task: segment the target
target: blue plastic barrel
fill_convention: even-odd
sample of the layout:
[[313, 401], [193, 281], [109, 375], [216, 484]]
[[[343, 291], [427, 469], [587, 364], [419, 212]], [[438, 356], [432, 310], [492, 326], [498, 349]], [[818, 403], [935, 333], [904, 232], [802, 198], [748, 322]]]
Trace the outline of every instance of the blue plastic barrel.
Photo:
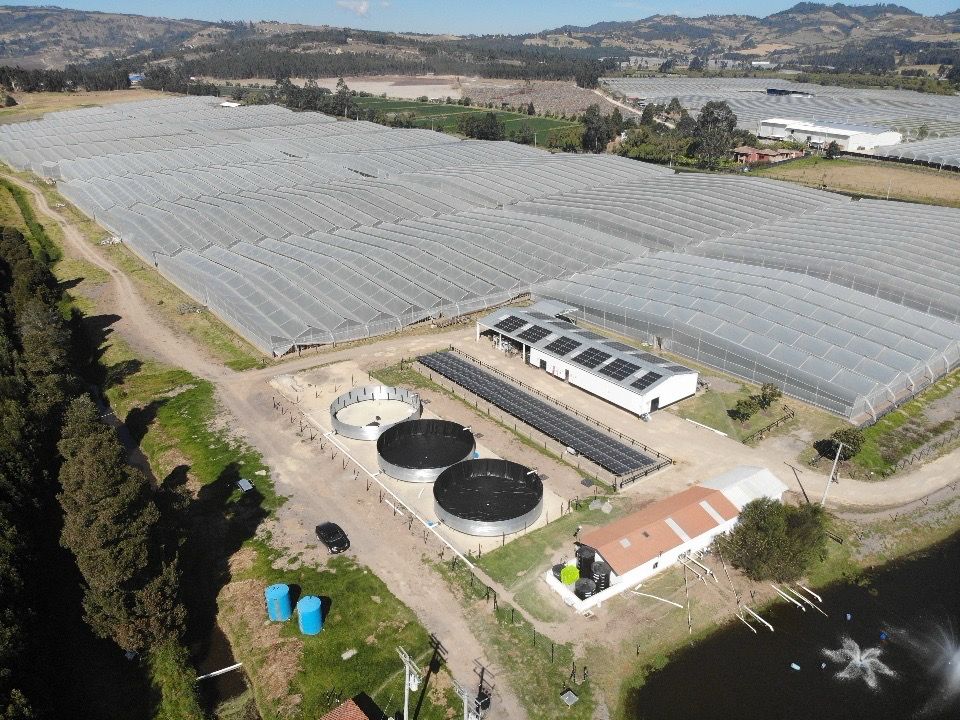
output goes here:
[[277, 621], [281, 622], [289, 620], [292, 615], [291, 599], [289, 586], [285, 584], [275, 584], [266, 588], [265, 594], [268, 616], [271, 621]]
[[297, 606], [297, 610], [299, 626], [301, 632], [306, 635], [317, 635], [322, 629], [323, 625], [322, 610], [322, 606], [320, 598], [315, 596], [305, 596], [298, 601]]

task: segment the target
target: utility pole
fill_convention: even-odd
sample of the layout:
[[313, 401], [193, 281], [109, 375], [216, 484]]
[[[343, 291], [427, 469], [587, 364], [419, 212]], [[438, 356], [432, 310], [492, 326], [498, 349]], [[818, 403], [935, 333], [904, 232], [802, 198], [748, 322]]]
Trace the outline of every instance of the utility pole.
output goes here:
[[465, 688], [454, 680], [453, 683], [456, 693], [462, 698], [464, 708], [463, 717], [464, 720], [482, 720], [482, 712], [478, 698]]
[[825, 506], [826, 499], [831, 485], [834, 481], [835, 473], [839, 459], [840, 453], [844, 444], [836, 440], [838, 446], [831, 470], [830, 477], [828, 478], [821, 503], [821, 506]]
[[403, 720], [409, 720], [409, 699], [411, 690], [415, 692], [419, 689], [419, 684], [423, 676], [422, 672], [418, 667], [415, 662], [402, 647], [397, 647], [397, 652], [405, 666], [404, 703], [404, 707]]

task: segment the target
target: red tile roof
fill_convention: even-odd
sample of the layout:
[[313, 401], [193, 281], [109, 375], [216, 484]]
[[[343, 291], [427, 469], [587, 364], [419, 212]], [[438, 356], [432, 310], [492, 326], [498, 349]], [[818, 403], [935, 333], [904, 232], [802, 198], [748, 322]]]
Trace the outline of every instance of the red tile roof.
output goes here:
[[320, 718], [320, 720], [370, 720], [369, 716], [359, 707], [353, 699], [349, 699]]
[[738, 514], [737, 507], [719, 490], [693, 486], [682, 492], [659, 501], [605, 526], [584, 534], [581, 538], [582, 543], [595, 549], [619, 576], [657, 557], [660, 553], [676, 548], [722, 524], [717, 518], [723, 521], [733, 520]]

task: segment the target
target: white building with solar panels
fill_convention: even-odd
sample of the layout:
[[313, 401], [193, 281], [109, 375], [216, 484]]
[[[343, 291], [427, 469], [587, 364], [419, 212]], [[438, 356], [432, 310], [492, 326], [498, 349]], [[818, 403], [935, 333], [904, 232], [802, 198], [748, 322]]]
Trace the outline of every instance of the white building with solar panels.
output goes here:
[[575, 308], [566, 308], [555, 303], [541, 302], [530, 308], [503, 308], [477, 322], [477, 338], [487, 332], [508, 339], [521, 348], [525, 362], [537, 367], [566, 382], [638, 415], [650, 413], [696, 393], [698, 375], [696, 371], [650, 353], [582, 328], [563, 318], [563, 310], [575, 312]]

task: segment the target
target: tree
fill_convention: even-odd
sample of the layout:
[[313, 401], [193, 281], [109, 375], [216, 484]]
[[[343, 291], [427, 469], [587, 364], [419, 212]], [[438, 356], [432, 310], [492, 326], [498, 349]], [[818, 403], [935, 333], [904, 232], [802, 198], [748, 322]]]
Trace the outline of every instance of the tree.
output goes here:
[[159, 515], [148, 481], [140, 471], [126, 463], [124, 450], [112, 429], [100, 420], [97, 408], [88, 395], [82, 395], [70, 403], [66, 413], [59, 447], [63, 460], [59, 475], [62, 488], [59, 498], [64, 514], [61, 543], [73, 553], [84, 582], [83, 604], [85, 619], [98, 636], [112, 640], [122, 649], [142, 651], [175, 630], [183, 618], [170, 609], [175, 603], [176, 568], [164, 567], [159, 546]]
[[840, 148], [839, 144], [835, 141], [831, 141], [827, 146], [825, 150], [825, 157], [828, 159], [834, 159], [838, 156], [840, 152]]
[[510, 139], [512, 142], [529, 145], [534, 144], [535, 140], [535, 133], [534, 131], [528, 122], [522, 122], [519, 127], [511, 132]]
[[759, 403], [761, 408], [766, 409], [780, 398], [782, 397], [782, 392], [776, 384], [770, 383], [764, 383], [761, 387], [759, 398]]
[[918, 140], [923, 140], [929, 136], [930, 130], [929, 126], [927, 124], [923, 124], [918, 128], [916, 132], [916, 136]]
[[557, 149], [568, 152], [579, 150], [583, 144], [583, 138], [584, 130], [582, 126], [576, 125], [572, 125], [566, 127], [554, 128], [548, 131], [547, 136], [547, 147], [553, 149]]
[[760, 404], [756, 396], [749, 396], [749, 397], [738, 400], [734, 408], [727, 412], [730, 417], [743, 423], [750, 419], [760, 408]]
[[815, 560], [823, 556], [826, 540], [824, 510], [818, 505], [808, 504], [798, 507], [788, 506], [776, 500], [761, 498], [749, 503], [744, 507], [734, 528], [714, 541], [719, 550], [730, 559], [731, 563], [754, 581], [773, 580], [780, 582], [794, 581], [801, 577]]
[[678, 98], [674, 96], [670, 101], [666, 109], [667, 114], [675, 117], [679, 117], [684, 110], [683, 109]]
[[676, 131], [682, 135], [688, 137], [693, 136], [696, 130], [696, 122], [692, 116], [685, 110], [681, 110], [680, 117], [675, 126]]
[[705, 63], [702, 57], [697, 56], [692, 59], [689, 64], [688, 69], [691, 71], [698, 72], [703, 71], [705, 67]]
[[535, 115], [535, 108], [533, 102], [531, 102], [533, 101], [529, 102], [527, 107], [526, 110], [527, 115], [531, 116]]
[[458, 120], [458, 131], [469, 138], [485, 140], [503, 140], [505, 136], [505, 125], [493, 111], [485, 113], [472, 113], [461, 115]]
[[588, 152], [602, 152], [613, 137], [611, 130], [605, 117], [601, 115], [598, 104], [593, 104], [588, 107], [584, 114], [583, 119], [584, 130], [582, 138], [582, 148]]
[[840, 460], [846, 461], [856, 456], [862, 448], [865, 441], [864, 433], [858, 428], [852, 427], [844, 427], [833, 432], [829, 438], [819, 442], [817, 446], [817, 451], [828, 458], [836, 455], [838, 443], [842, 443], [840, 454]]
[[732, 146], [737, 118], [726, 102], [722, 101], [710, 101], [703, 106], [697, 118], [694, 134], [696, 142], [695, 152], [701, 164], [707, 167], [716, 167]]

